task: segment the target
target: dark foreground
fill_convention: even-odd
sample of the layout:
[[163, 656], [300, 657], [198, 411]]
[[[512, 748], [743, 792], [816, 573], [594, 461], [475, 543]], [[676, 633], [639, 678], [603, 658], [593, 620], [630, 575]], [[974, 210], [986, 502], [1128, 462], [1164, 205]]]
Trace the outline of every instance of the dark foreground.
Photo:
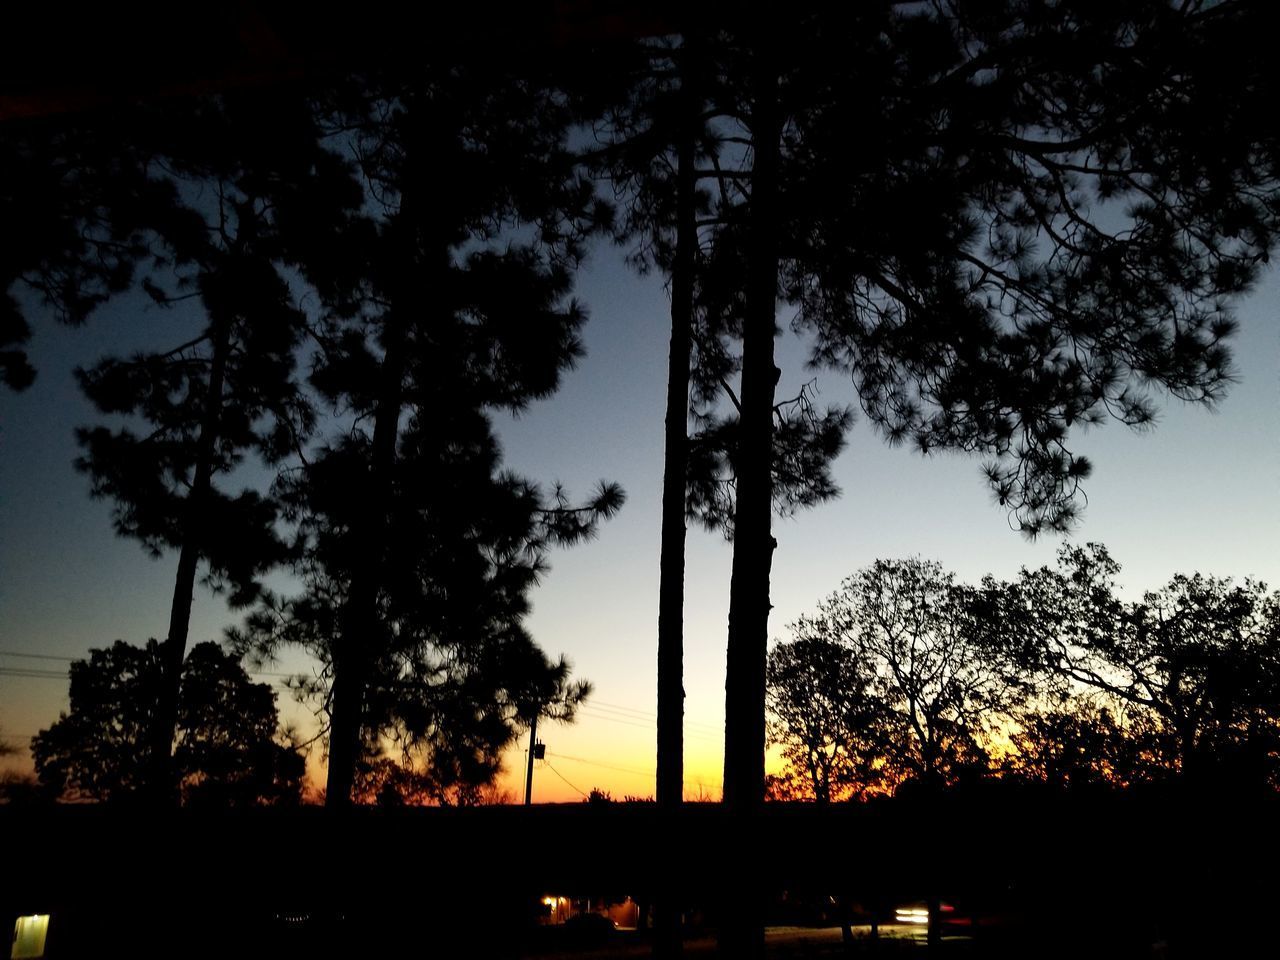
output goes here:
[[[818, 810], [810, 805], [772, 805], [752, 816], [730, 817], [717, 805], [691, 805], [678, 817], [666, 817], [649, 804], [567, 805], [526, 808], [359, 810], [338, 816], [317, 808], [159, 814], [100, 807], [0, 808], [0, 923], [11, 932], [18, 915], [49, 914], [47, 957], [374, 957], [378, 956], [563, 957], [646, 956], [648, 931], [551, 928], [541, 925], [547, 895], [618, 902], [629, 896], [643, 911], [660, 892], [678, 897], [685, 910], [688, 955], [711, 955], [721, 922], [744, 913], [770, 924], [769, 954], [776, 957], [925, 956], [924, 929], [893, 923], [895, 907], [941, 897], [949, 906], [937, 954], [958, 957], [1223, 957], [1276, 955], [1280, 806], [1271, 795], [1234, 800], [1175, 792], [1077, 797], [995, 791]], [[850, 922], [851, 942], [843, 942], [840, 921]]]

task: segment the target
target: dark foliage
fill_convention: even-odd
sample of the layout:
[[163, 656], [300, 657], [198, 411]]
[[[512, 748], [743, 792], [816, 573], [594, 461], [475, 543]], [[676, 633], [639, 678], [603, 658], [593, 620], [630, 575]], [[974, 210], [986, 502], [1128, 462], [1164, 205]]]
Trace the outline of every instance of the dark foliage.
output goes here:
[[304, 686], [329, 719], [329, 803], [345, 804], [358, 766], [381, 753], [385, 737], [418, 760], [437, 793], [475, 790], [494, 779], [500, 751], [536, 712], [570, 714], [588, 687], [567, 681], [568, 665], [548, 660], [522, 626], [529, 591], [545, 570], [549, 548], [582, 540], [623, 503], [619, 487], [603, 483], [590, 501], [575, 507], [558, 485], [548, 496], [532, 483], [505, 471], [489, 417], [497, 410], [515, 411], [552, 392], [581, 351], [578, 330], [586, 315], [569, 294], [581, 243], [600, 214], [589, 183], [576, 171], [565, 143], [569, 108], [540, 78], [469, 63], [362, 79], [331, 106], [330, 120], [359, 158], [366, 213], [349, 224], [341, 262], [314, 275], [325, 308], [310, 382], [349, 428], [334, 434], [277, 485], [298, 533], [304, 593], [291, 599], [268, 598], [235, 639], [269, 657], [280, 644], [300, 644], [320, 659], [321, 678]]
[[779, 643], [770, 653], [767, 670], [770, 743], [780, 746], [787, 768], [784, 774], [769, 781], [770, 799], [812, 799], [820, 803], [844, 800], [892, 788], [894, 772], [886, 767], [886, 759], [899, 732], [878, 678], [866, 659], [852, 655], [845, 644], [808, 632], [787, 643]]
[[[173, 759], [181, 797], [187, 805], [238, 806], [249, 804], [297, 802], [305, 766], [301, 754], [280, 737], [274, 692], [268, 684], [253, 683], [235, 658], [223, 652], [216, 643], [195, 645], [185, 661]], [[70, 710], [32, 740], [32, 751], [40, 784], [45, 791], [62, 799], [125, 802], [141, 798], [148, 782], [148, 736], [163, 677], [160, 645], [152, 639], [142, 649], [119, 641], [71, 664]]]
[[236, 607], [253, 601], [263, 575], [289, 558], [286, 543], [277, 535], [277, 504], [251, 485], [227, 491], [228, 479], [252, 453], [269, 466], [298, 450], [312, 425], [312, 410], [293, 375], [306, 325], [289, 284], [292, 272], [314, 253], [313, 233], [334, 230], [359, 195], [347, 165], [322, 147], [314, 117], [299, 96], [258, 93], [184, 99], [137, 107], [128, 117], [135, 138], [92, 156], [97, 170], [123, 168], [161, 199], [149, 205], [107, 206], [100, 214], [101, 230], [128, 230], [139, 237], [147, 258], [121, 273], [162, 308], [177, 307], [187, 329], [159, 349], [126, 357], [108, 357], [77, 374], [85, 393], [110, 423], [77, 431], [83, 454], [76, 466], [91, 477], [93, 495], [113, 500], [113, 520], [119, 534], [137, 539], [154, 555], [177, 551], [174, 589], [165, 644], [164, 677], [152, 720], [150, 784], [159, 803], [171, 797], [175, 782], [170, 755], [194, 586], [200, 573]]
[[1086, 690], [1115, 702], [1148, 745], [1142, 752], [1149, 777], [1177, 775], [1207, 784], [1280, 787], [1280, 596], [1253, 579], [1238, 583], [1199, 574], [1175, 576], [1163, 589], [1146, 593], [1138, 602], [1126, 603], [1117, 597], [1115, 579], [1120, 567], [1099, 544], [1061, 550], [1058, 567], [1027, 571], [1003, 589], [1010, 600], [1002, 611], [1019, 654], [1047, 687], [1064, 695]]
[[[802, 650], [826, 650], [826, 658], [861, 676], [865, 711], [870, 721], [855, 737], [844, 734], [846, 749], [867, 752], [865, 738], [870, 734], [879, 748], [879, 777], [893, 785], [907, 778], [937, 787], [987, 772], [989, 734], [1011, 715], [1029, 693], [1029, 685], [1013, 660], [989, 643], [976, 615], [973, 593], [935, 563], [912, 558], [903, 561], [879, 561], [844, 581], [840, 590], [822, 602], [816, 615], [802, 618], [793, 626]], [[805, 667], [816, 670], [820, 664], [806, 660]], [[862, 788], [875, 786], [875, 779], [863, 781]]]
[[[794, 625], [797, 640], [777, 646], [770, 658], [769, 687], [772, 737], [783, 746], [789, 769], [773, 786], [776, 798], [820, 798], [835, 791], [838, 771], [845, 771], [847, 794], [894, 789], [914, 781], [935, 787], [994, 777], [1070, 790], [1111, 790], [1169, 784], [1230, 796], [1280, 789], [1280, 596], [1252, 579], [1240, 584], [1199, 574], [1175, 576], [1168, 585], [1132, 603], [1118, 599], [1114, 579], [1120, 568], [1098, 544], [1062, 548], [1059, 567], [1024, 571], [1011, 583], [985, 578], [980, 589], [957, 584], [934, 563], [881, 561], [851, 578], [811, 616]], [[857, 723], [841, 719], [856, 709]]]

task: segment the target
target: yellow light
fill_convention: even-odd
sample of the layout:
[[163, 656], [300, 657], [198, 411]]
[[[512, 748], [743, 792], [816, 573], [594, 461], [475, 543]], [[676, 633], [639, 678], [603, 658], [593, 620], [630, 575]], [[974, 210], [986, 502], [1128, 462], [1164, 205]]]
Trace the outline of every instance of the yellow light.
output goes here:
[[12, 960], [32, 960], [43, 957], [46, 937], [49, 923], [49, 915], [32, 915], [19, 917], [16, 922], [10, 956]]
[[557, 898], [551, 897], [545, 897], [542, 902], [545, 905], [549, 907], [554, 907], [557, 902]]

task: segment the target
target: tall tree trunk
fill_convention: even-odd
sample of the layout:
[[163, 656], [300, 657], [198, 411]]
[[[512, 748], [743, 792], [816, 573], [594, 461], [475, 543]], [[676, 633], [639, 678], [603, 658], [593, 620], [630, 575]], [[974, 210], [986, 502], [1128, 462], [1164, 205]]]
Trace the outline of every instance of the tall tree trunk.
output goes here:
[[[689, 43], [685, 41], [681, 97], [682, 116], [677, 147], [677, 221], [676, 252], [672, 272], [671, 325], [665, 429], [665, 461], [663, 483], [659, 597], [656, 798], [662, 812], [673, 820], [673, 832], [680, 829], [674, 821], [683, 802], [683, 616], [686, 532], [686, 491], [688, 452], [688, 420], [694, 274], [697, 247], [695, 156], [701, 105], [693, 85]], [[655, 901], [654, 957], [670, 960], [682, 952], [681, 914], [678, 897], [669, 889], [659, 889]], [[672, 879], [680, 875], [679, 862], [672, 862], [665, 874]]]
[[780, 127], [776, 97], [776, 76], [763, 64], [756, 85], [752, 131], [755, 158], [750, 201], [751, 231], [748, 254], [747, 314], [744, 322], [741, 403], [735, 470], [737, 485], [727, 653], [724, 800], [734, 810], [753, 810], [762, 802], [764, 786], [765, 683], [771, 563], [775, 544], [771, 532], [773, 405], [779, 372], [774, 362], [778, 265], [776, 193]]
[[203, 531], [208, 521], [206, 514], [221, 417], [226, 367], [229, 355], [233, 317], [213, 317], [212, 354], [208, 385], [205, 397], [192, 484], [186, 503], [182, 542], [172, 598], [169, 627], [162, 651], [162, 675], [158, 698], [149, 733], [150, 747], [148, 789], [154, 802], [164, 805], [175, 802], [177, 785], [172, 759], [181, 690], [181, 676], [188, 636], [196, 573], [202, 552]]
[[[665, 462], [663, 482], [658, 631], [657, 801], [667, 809], [677, 809], [682, 802], [683, 780], [683, 615], [686, 527], [686, 489], [688, 454], [688, 419], [696, 228], [694, 153], [695, 127], [687, 123], [678, 144], [677, 200], [677, 246], [672, 275], [671, 326], [665, 428]], [[697, 104], [686, 95], [686, 105], [692, 105], [695, 125]]]
[[393, 480], [403, 394], [402, 384], [405, 367], [405, 335], [403, 322], [394, 301], [384, 324], [381, 390], [377, 403], [367, 487], [361, 507], [362, 522], [356, 533], [354, 573], [342, 615], [341, 632], [334, 658], [334, 679], [332, 691], [329, 761], [326, 786], [326, 807], [343, 808], [350, 806], [356, 767], [360, 757], [366, 686], [368, 681], [370, 650], [381, 630], [377, 608], [378, 583], [383, 564], [387, 522], [387, 509], [393, 496]]
[[[775, 543], [771, 533], [773, 404], [779, 372], [774, 362], [778, 273], [777, 204], [780, 122], [776, 73], [768, 49], [770, 40], [760, 31], [751, 115], [754, 164], [751, 183], [747, 302], [744, 323], [740, 414], [735, 467], [737, 489], [727, 648], [724, 801], [731, 814], [736, 816], [746, 850], [760, 841], [750, 829], [752, 816], [762, 805], [764, 789], [765, 690], [770, 574]], [[763, 889], [757, 865], [750, 863], [737, 874], [726, 929], [722, 931], [721, 953], [736, 959], [763, 957]]]
[[[451, 256], [449, 239], [424, 229], [426, 207], [417, 202], [422, 178], [430, 174], [421, 159], [431, 155], [419, 127], [411, 126], [402, 157], [399, 207], [388, 223], [383, 254], [390, 267], [386, 292], [389, 305], [382, 330], [383, 355], [362, 527], [356, 534], [356, 564], [342, 618], [341, 633], [334, 661], [329, 765], [326, 789], [326, 807], [349, 808], [355, 772], [360, 756], [366, 697], [374, 656], [383, 632], [378, 611], [378, 595], [385, 566], [401, 418], [405, 401], [404, 384], [409, 367], [409, 332], [412, 321], [424, 314], [423, 291], [430, 291], [437, 301], [444, 295]], [[424, 251], [440, 256], [432, 263]]]
[[[341, 619], [340, 634], [334, 656], [329, 759], [326, 787], [326, 807], [342, 809], [351, 806], [355, 772], [362, 752], [361, 741], [371, 660], [382, 632], [377, 603], [388, 537], [389, 509], [393, 501], [400, 419], [404, 402], [404, 379], [407, 367], [407, 318], [415, 314], [417, 290], [427, 281], [420, 273], [420, 237], [412, 219], [411, 190], [407, 185], [402, 189], [399, 209], [388, 225], [384, 255], [394, 261], [381, 340], [383, 351], [368, 474], [361, 507], [359, 528], [355, 530], [353, 576]], [[419, 151], [409, 148], [408, 154], [417, 157]]]

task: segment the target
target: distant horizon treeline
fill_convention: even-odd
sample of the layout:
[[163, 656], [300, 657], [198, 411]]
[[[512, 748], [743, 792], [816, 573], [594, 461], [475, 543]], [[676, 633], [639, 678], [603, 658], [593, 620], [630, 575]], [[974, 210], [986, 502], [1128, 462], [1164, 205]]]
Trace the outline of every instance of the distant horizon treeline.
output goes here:
[[1025, 570], [1006, 582], [987, 575], [976, 587], [960, 583], [937, 563], [917, 558], [876, 562], [846, 579], [840, 589], [791, 626], [792, 638], [775, 644], [768, 659], [769, 742], [781, 748], [787, 769], [769, 779], [769, 797], [830, 802], [894, 794], [907, 789], [943, 789], [995, 778], [1070, 790], [1111, 789], [1176, 782], [1224, 792], [1280, 789], [1280, 595], [1257, 581], [1182, 574], [1131, 603], [1119, 598], [1115, 579], [1120, 567], [1100, 544], [1061, 547], [1057, 566]]
[[[896, 796], [900, 791], [944, 790], [996, 779], [1075, 792], [1180, 783], [1222, 792], [1280, 790], [1280, 594], [1258, 581], [1185, 574], [1131, 602], [1118, 598], [1116, 579], [1120, 567], [1101, 544], [1062, 547], [1057, 566], [1025, 570], [1006, 582], [986, 575], [977, 586], [962, 584], [935, 562], [915, 558], [877, 561], [848, 578], [769, 651], [769, 743], [781, 749], [786, 768], [769, 778], [767, 800], [828, 803]], [[271, 686], [251, 681], [234, 656], [203, 642], [187, 658], [176, 755], [184, 804], [204, 806], [307, 802], [297, 734], [279, 730]], [[126, 802], [144, 797], [146, 720], [155, 700], [159, 651], [155, 640], [142, 649], [120, 642], [71, 663], [71, 710], [36, 736], [31, 747], [40, 784], [9, 783], [12, 799]], [[491, 779], [448, 791], [425, 773], [384, 756], [362, 763], [353, 793], [355, 802], [382, 806], [515, 804], [517, 797]], [[612, 791], [594, 786], [584, 803], [614, 803]], [[652, 802], [653, 796], [626, 794], [621, 803]]]

